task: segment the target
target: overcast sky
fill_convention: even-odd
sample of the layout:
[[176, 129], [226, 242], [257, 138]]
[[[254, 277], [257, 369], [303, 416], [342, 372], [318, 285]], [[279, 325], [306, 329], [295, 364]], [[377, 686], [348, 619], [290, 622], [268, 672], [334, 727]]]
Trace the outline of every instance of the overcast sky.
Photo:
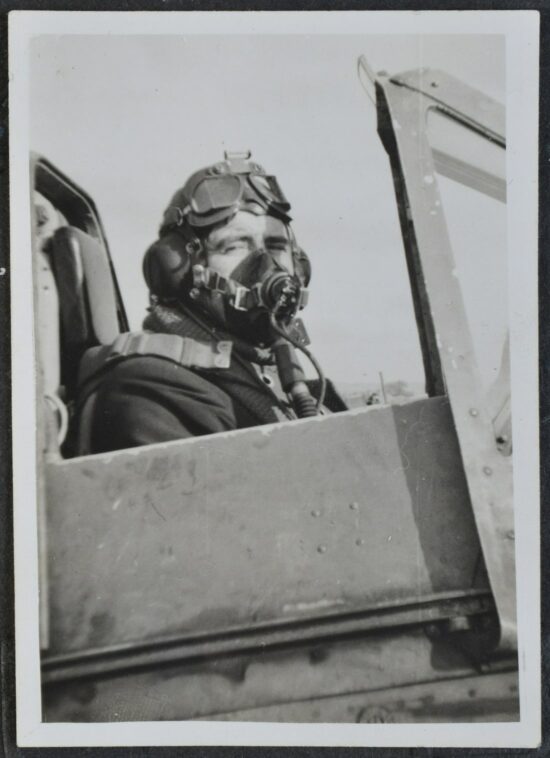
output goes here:
[[[278, 179], [291, 204], [297, 238], [312, 259], [313, 271], [309, 304], [304, 314], [314, 350], [328, 375], [341, 382], [375, 382], [381, 370], [386, 378], [422, 381], [423, 373], [388, 160], [376, 132], [376, 111], [359, 84], [356, 73], [356, 58], [364, 53], [374, 69], [395, 73], [421, 67], [442, 69], [500, 101], [505, 99], [505, 54], [503, 37], [492, 36], [162, 36], [38, 36], [32, 46], [31, 145], [92, 195], [102, 217], [132, 328], [139, 328], [148, 299], [140, 268], [143, 252], [156, 235], [161, 215], [175, 189], [196, 169], [222, 159], [224, 150], [252, 150], [253, 157]], [[459, 204], [460, 225], [453, 221], [455, 239], [467, 214], [503, 222], [498, 233], [481, 231], [470, 217], [460, 243], [465, 249], [480, 248], [472, 260], [480, 260], [489, 247], [505, 249], [504, 211], [491, 200], [470, 192]], [[481, 278], [470, 296], [473, 317], [485, 329], [480, 354], [489, 344], [497, 354], [495, 314], [476, 306], [485, 285]], [[504, 296], [497, 319], [504, 322], [506, 303]], [[497, 287], [506, 289], [503, 266]]]

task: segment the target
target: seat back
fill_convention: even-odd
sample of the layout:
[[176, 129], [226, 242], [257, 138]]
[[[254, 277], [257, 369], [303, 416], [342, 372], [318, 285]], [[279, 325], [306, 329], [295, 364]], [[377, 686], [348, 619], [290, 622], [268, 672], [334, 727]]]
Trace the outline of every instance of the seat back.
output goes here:
[[46, 455], [72, 455], [70, 442], [79, 366], [83, 354], [90, 347], [112, 343], [121, 331], [128, 331], [128, 324], [100, 217], [92, 198], [81, 188], [44, 158], [33, 153], [31, 157], [31, 173], [33, 177], [32, 230], [36, 302], [35, 318], [37, 345], [39, 395], [43, 401], [44, 411], [38, 432]]
[[100, 242], [76, 227], [65, 226], [56, 230], [51, 239], [50, 256], [57, 286], [60, 314], [61, 342], [61, 379], [70, 398], [74, 394], [79, 363], [83, 354], [89, 347], [111, 343], [120, 332], [114, 282], [109, 260], [105, 250]]

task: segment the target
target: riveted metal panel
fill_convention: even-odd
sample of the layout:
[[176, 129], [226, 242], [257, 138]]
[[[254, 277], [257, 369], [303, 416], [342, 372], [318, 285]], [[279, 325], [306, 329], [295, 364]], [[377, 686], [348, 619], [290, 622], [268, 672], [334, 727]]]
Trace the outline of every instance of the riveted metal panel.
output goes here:
[[317, 723], [442, 723], [515, 722], [519, 720], [519, 697], [517, 672], [509, 671], [487, 675], [456, 678], [448, 680], [435, 681], [383, 691], [355, 693], [333, 697], [312, 699], [305, 702], [296, 702], [233, 712], [223, 716], [218, 716], [215, 720]]
[[428, 376], [433, 372], [440, 390], [443, 376], [445, 389], [450, 401], [477, 527], [501, 625], [501, 646], [510, 649], [517, 647], [512, 459], [503, 457], [497, 448], [491, 416], [485, 402], [459, 281], [455, 274], [455, 263], [438, 188], [434, 159], [425, 130], [428, 109], [438, 107], [459, 116], [461, 107], [465, 109], [462, 120], [470, 127], [477, 113], [476, 127], [489, 139], [504, 142], [502, 110], [482, 94], [449, 79], [434, 97], [425, 94], [426, 85], [433, 73], [434, 81], [441, 75], [424, 70], [422, 76], [409, 74], [391, 79], [377, 78], [377, 99], [380, 133], [391, 159], [401, 216], [404, 240], [413, 287], [420, 287], [424, 297], [416, 299], [415, 305]]
[[44, 656], [42, 663], [42, 682], [46, 684], [105, 676], [182, 664], [198, 660], [208, 660], [245, 653], [252, 656], [276, 649], [302, 646], [332, 639], [370, 635], [384, 630], [390, 633], [397, 628], [426, 628], [433, 637], [449, 633], [453, 630], [465, 630], [468, 634], [470, 653], [478, 659], [485, 658], [491, 652], [495, 638], [494, 602], [488, 590], [461, 590], [448, 593], [440, 593], [414, 601], [395, 601], [345, 614], [336, 614], [278, 623], [255, 624], [229, 631], [162, 637], [86, 650]]
[[[211, 719], [286, 721], [346, 721], [369, 717], [363, 709], [376, 706], [405, 715], [401, 720], [411, 720], [416, 710], [423, 721], [430, 704], [448, 707], [447, 722], [463, 720], [460, 708], [451, 709], [454, 700], [455, 707], [465, 695], [462, 678], [469, 677], [468, 689], [480, 694], [487, 691], [487, 682], [492, 673], [482, 674], [473, 667], [471, 660], [448, 639], [430, 640], [420, 627], [339, 640], [326, 640], [317, 644], [248, 655], [222, 656], [194, 662], [173, 662], [168, 666], [126, 672], [122, 675], [104, 676], [46, 685], [44, 692], [45, 721], [113, 721]], [[510, 718], [517, 718], [517, 671], [509, 674], [506, 681], [516, 692], [492, 686], [493, 699], [516, 706]], [[419, 696], [412, 688], [423, 683], [422, 699], [415, 703]], [[515, 660], [505, 662], [507, 669], [514, 668]], [[445, 686], [445, 697], [437, 696], [441, 686]], [[408, 705], [398, 712], [399, 701]], [[331, 706], [324, 712], [322, 702]], [[347, 711], [347, 705], [354, 705], [352, 712]], [[469, 721], [473, 714], [466, 712]]]
[[480, 552], [447, 401], [441, 398], [392, 407], [365, 409], [319, 418], [49, 464], [46, 468], [49, 551], [50, 654], [100, 647], [161, 636], [208, 633], [256, 624], [323, 616], [374, 607], [380, 603], [472, 587]]
[[392, 84], [403, 86], [421, 95], [447, 113], [451, 113], [499, 144], [505, 144], [505, 109], [503, 105], [485, 94], [442, 71], [428, 68], [421, 68], [402, 73], [391, 77]]

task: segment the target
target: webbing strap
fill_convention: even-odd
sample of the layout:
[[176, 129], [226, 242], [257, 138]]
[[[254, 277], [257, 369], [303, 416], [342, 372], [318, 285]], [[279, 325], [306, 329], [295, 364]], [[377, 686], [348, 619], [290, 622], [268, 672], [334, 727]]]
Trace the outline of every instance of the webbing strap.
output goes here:
[[245, 311], [250, 309], [260, 304], [260, 299], [259, 290], [257, 285], [251, 289], [230, 278], [224, 277], [217, 272], [200, 264], [193, 265], [193, 283], [195, 288], [204, 288], [229, 295], [233, 306], [236, 310]]
[[140, 332], [127, 332], [119, 335], [111, 345], [97, 347], [87, 350], [82, 359], [79, 372], [79, 384], [82, 385], [108, 362], [131, 356], [154, 356], [174, 361], [182, 366], [205, 369], [225, 369], [230, 367], [231, 360], [232, 342], [227, 340], [205, 342], [173, 334]]

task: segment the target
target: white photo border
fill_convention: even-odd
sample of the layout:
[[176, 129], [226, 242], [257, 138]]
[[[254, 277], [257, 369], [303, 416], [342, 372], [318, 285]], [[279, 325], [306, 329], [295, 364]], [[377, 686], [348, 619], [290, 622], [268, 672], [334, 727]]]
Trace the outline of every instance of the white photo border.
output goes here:
[[[538, 213], [538, 98], [539, 13], [535, 11], [495, 11], [203, 12], [91, 12], [11, 11], [9, 18], [10, 166], [13, 462], [15, 573], [17, 743], [23, 747], [80, 746], [167, 746], [178, 745], [347, 746], [536, 747], [540, 742], [540, 596], [538, 402], [538, 296], [537, 287]], [[501, 34], [506, 36], [506, 68], [509, 217], [508, 221], [512, 375], [512, 413], [514, 421], [514, 501], [522, 507], [516, 517], [518, 621], [521, 719], [517, 723], [435, 724], [317, 724], [217, 722], [157, 722], [54, 724], [41, 722], [38, 586], [38, 551], [36, 497], [36, 406], [28, 400], [35, 396], [32, 260], [19, 252], [31, 249], [29, 155], [29, 88], [30, 42], [36, 35], [96, 35], [307, 34], [362, 34]]]

